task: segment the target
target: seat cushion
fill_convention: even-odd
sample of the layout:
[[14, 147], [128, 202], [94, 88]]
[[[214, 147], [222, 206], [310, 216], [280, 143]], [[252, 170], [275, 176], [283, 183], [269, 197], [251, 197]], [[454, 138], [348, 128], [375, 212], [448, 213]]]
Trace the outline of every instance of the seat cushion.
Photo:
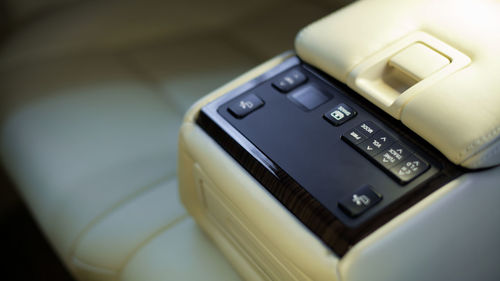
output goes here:
[[[192, 0], [180, 2], [160, 1], [109, 0], [105, 1], [77, 1], [50, 12], [23, 26], [6, 41], [0, 52], [0, 157], [38, 223], [60, 257], [78, 280], [238, 280], [237, 276], [206, 237], [196, 228], [177, 198], [176, 170], [177, 132], [184, 112], [194, 101], [260, 62], [290, 48], [298, 27], [326, 14], [336, 7], [338, 3], [297, 1], [292, 5], [282, 0], [266, 1]], [[275, 21], [278, 13], [281, 21]]]

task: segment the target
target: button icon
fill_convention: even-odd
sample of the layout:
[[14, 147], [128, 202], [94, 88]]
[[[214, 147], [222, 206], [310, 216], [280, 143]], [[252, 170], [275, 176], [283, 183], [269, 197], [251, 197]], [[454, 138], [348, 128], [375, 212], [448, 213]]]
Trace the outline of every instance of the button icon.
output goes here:
[[346, 116], [341, 112], [337, 110], [336, 110], [334, 111], [329, 115], [332, 116], [334, 119], [339, 120], [340, 120]]
[[368, 137], [370, 137], [379, 131], [379, 127], [372, 122], [370, 121], [366, 121], [362, 123], [356, 128], [361, 132], [361, 133]]
[[238, 118], [242, 118], [257, 109], [264, 105], [264, 102], [258, 97], [254, 94], [249, 94], [242, 97], [237, 98], [236, 101], [233, 102], [229, 105], [228, 110], [234, 117]]
[[429, 165], [414, 155], [408, 158], [392, 168], [391, 171], [400, 181], [404, 182], [408, 182], [412, 180], [424, 172], [429, 168]]
[[341, 103], [342, 104], [339, 104], [334, 108], [325, 114], [324, 113], [324, 118], [334, 125], [338, 126], [346, 122], [351, 119], [356, 115], [356, 111], [355, 111], [350, 107], [345, 104]]
[[252, 102], [247, 100], [248, 101], [240, 101], [239, 106], [243, 109], [250, 109], [255, 105]]
[[294, 89], [300, 85], [307, 81], [307, 77], [300, 71], [297, 69], [290, 71], [273, 82], [272, 85], [280, 91], [284, 93], [286, 93]]
[[351, 130], [343, 134], [342, 138], [347, 141], [353, 144], [358, 144], [366, 140], [366, 137], [362, 134], [356, 129], [351, 129]]
[[354, 217], [358, 216], [376, 204], [383, 199], [381, 195], [374, 191], [373, 187], [369, 185], [364, 185], [358, 189], [354, 192], [343, 198], [338, 202], [339, 207], [348, 215]]
[[352, 198], [352, 202], [359, 206], [366, 206], [370, 204], [371, 200], [365, 195], [360, 195], [354, 194]]

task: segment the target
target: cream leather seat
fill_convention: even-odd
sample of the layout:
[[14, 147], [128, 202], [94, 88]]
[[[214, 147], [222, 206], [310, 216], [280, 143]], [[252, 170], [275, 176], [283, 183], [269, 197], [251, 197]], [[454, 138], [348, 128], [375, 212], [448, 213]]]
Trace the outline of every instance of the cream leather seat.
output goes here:
[[176, 178], [177, 131], [183, 114], [190, 104], [213, 89], [262, 61], [292, 47], [293, 38], [299, 28], [337, 8], [339, 3], [296, 1], [292, 5], [287, 1], [202, 1], [194, 0], [172, 3], [161, 1], [71, 1], [22, 27], [7, 40], [0, 54], [0, 84], [2, 88], [0, 105], [1, 161], [16, 183], [28, 206], [54, 248], [76, 278], [80, 280], [235, 280], [239, 278], [230, 265], [197, 227], [179, 202]]

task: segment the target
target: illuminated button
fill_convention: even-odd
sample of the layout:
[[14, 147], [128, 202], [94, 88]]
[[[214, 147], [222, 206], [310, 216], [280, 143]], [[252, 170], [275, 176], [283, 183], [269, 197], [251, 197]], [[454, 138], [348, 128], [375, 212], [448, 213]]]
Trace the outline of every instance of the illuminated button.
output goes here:
[[370, 137], [374, 135], [379, 129], [379, 127], [372, 122], [370, 121], [366, 121], [358, 125], [357, 129], [363, 134], [367, 137]]
[[429, 165], [424, 161], [414, 155], [413, 155], [404, 160], [399, 164], [394, 167], [390, 170], [401, 182], [405, 183], [410, 181], [417, 177], [428, 169]]
[[253, 94], [250, 94], [243, 97], [238, 98], [229, 106], [228, 110], [234, 117], [238, 118], [242, 118], [259, 108], [264, 105], [264, 103], [260, 98]]
[[352, 129], [343, 134], [342, 138], [347, 141], [355, 145], [360, 143], [366, 140], [368, 138], [362, 134], [356, 129]]
[[398, 142], [394, 142], [394, 143], [387, 147], [387, 149], [383, 152], [379, 154], [375, 157], [375, 160], [383, 166], [388, 169], [399, 163], [403, 160], [410, 156], [412, 153], [409, 149], [402, 145]]
[[281, 76], [271, 84], [280, 91], [284, 93], [286, 93], [294, 89], [307, 81], [307, 78], [301, 71], [297, 70], [292, 70]]
[[346, 122], [351, 119], [356, 115], [356, 111], [354, 110], [349, 106], [343, 103], [341, 103], [331, 110], [329, 112], [325, 113], [323, 117], [335, 126], [338, 126]]
[[378, 203], [382, 198], [381, 194], [376, 193], [370, 185], [365, 185], [360, 188], [353, 193], [345, 197], [338, 202], [338, 206], [348, 215], [354, 217], [361, 215], [365, 211]]

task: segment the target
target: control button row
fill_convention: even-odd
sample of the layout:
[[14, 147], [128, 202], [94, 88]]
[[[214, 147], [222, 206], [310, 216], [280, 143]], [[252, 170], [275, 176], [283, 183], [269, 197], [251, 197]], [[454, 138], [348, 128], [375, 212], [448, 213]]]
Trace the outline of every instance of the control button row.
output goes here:
[[382, 167], [398, 179], [401, 183], [406, 183], [417, 177], [429, 168], [429, 164], [423, 160], [392, 136], [370, 121], [362, 123], [356, 127], [351, 129], [342, 135], [342, 139], [359, 148], [369, 158], [374, 160]]
[[300, 71], [296, 69], [288, 72], [278, 78], [272, 82], [272, 85], [280, 91], [284, 93], [285, 93], [289, 92], [307, 81], [307, 76]]

